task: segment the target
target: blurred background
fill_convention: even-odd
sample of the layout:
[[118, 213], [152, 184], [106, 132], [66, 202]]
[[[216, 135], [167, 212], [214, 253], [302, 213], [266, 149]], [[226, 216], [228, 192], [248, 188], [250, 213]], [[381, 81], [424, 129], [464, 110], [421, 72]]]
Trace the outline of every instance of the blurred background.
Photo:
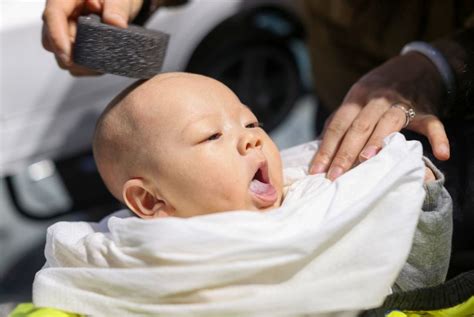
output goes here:
[[[0, 177], [0, 303], [31, 300], [31, 287], [35, 272], [41, 268], [45, 260], [43, 252], [47, 227], [56, 221], [77, 220], [94, 221], [121, 207], [103, 187], [91, 154], [91, 137], [97, 117], [110, 100], [133, 80], [111, 75], [82, 78], [74, 78], [58, 67], [52, 55], [41, 47], [41, 16], [46, 0], [1, 0], [0, 5]], [[163, 71], [188, 71], [208, 75], [224, 82], [254, 111], [281, 149], [315, 139], [317, 100], [310, 90], [311, 84], [309, 61], [306, 50], [300, 9], [291, 0], [236, 0], [230, 1], [194, 0], [183, 6], [160, 9], [146, 24], [147, 28], [161, 30], [171, 35]]]

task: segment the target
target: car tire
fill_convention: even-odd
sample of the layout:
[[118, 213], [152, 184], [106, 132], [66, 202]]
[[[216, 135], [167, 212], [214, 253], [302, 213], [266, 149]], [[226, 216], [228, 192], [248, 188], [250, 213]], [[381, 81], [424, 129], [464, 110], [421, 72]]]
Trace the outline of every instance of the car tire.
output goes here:
[[242, 102], [250, 108], [261, 122], [265, 130], [269, 132], [282, 122], [291, 110], [295, 102], [301, 93], [301, 81], [297, 64], [294, 56], [288, 46], [288, 39], [279, 37], [271, 32], [251, 25], [244, 25], [235, 22], [218, 28], [203, 40], [194, 52], [185, 71], [206, 75], [222, 82], [235, 92]]

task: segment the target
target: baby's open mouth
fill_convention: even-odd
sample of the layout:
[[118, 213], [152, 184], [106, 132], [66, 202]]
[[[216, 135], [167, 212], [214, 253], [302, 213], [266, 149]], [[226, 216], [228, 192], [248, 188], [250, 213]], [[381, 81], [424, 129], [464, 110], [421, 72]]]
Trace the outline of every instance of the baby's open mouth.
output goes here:
[[269, 183], [268, 168], [266, 163], [262, 163], [255, 174], [253, 178], [253, 180], [257, 180], [262, 183], [268, 184]]
[[278, 198], [277, 192], [274, 187], [270, 182], [267, 162], [262, 162], [259, 166], [250, 184], [250, 190], [253, 195], [256, 199], [257, 204], [259, 208], [263, 208], [268, 207], [274, 204]]

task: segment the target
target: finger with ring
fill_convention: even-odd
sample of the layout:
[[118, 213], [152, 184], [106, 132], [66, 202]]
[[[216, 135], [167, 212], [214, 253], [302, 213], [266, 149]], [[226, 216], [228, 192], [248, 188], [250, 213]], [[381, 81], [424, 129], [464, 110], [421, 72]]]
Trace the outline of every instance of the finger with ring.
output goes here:
[[391, 107], [399, 109], [404, 112], [405, 116], [405, 123], [403, 127], [404, 128], [406, 128], [413, 119], [415, 117], [416, 113], [414, 109], [410, 106], [404, 103], [396, 103], [391, 106]]

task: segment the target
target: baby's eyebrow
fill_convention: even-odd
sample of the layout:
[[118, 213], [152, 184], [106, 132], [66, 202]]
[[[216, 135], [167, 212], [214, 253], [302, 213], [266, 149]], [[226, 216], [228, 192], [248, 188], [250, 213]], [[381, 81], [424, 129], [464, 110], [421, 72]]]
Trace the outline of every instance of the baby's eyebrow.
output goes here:
[[244, 106], [245, 110], [247, 110], [258, 120], [257, 116], [255, 114], [250, 107], [242, 103], [241, 105]]
[[213, 116], [212, 114], [207, 114], [205, 115], [199, 116], [199, 117], [191, 121], [186, 124], [185, 125], [181, 131], [181, 134], [184, 135], [186, 131], [187, 130], [194, 125], [199, 122], [205, 120], [207, 120]]
[[245, 108], [245, 109], [249, 111], [253, 114], [254, 114], [252, 109], [248, 106], [247, 105], [242, 103], [242, 104]]

